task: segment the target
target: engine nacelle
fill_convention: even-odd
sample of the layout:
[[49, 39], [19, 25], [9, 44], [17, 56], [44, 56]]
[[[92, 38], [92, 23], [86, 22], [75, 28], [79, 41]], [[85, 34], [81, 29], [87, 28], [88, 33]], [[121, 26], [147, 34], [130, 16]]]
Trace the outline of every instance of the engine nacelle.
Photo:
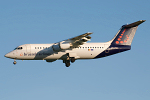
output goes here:
[[70, 47], [70, 43], [60, 43], [60, 48], [64, 50], [65, 49], [69, 49]]
[[54, 51], [58, 51], [57, 52], [61, 50], [60, 46], [58, 45], [60, 44], [54, 44], [52, 47]]
[[70, 47], [70, 43], [57, 43], [59, 44], [54, 44], [52, 47], [54, 51], [58, 51], [56, 52], [63, 50], [71, 48]]
[[86, 42], [90, 40], [89, 38], [91, 37], [84, 37], [80, 39], [82, 40], [80, 41]]

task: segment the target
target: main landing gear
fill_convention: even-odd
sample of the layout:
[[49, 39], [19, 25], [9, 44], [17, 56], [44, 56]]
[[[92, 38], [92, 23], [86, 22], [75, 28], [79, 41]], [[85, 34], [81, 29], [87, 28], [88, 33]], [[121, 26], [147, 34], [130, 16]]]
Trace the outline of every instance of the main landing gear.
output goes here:
[[66, 60], [65, 63], [66, 67], [69, 67], [70, 65], [70, 60]]
[[15, 58], [13, 64], [15, 65], [17, 62], [15, 60]]
[[75, 58], [73, 58], [75, 57], [71, 58], [67, 60], [63, 60], [63, 64], [64, 62], [67, 68], [68, 67], [70, 66], [70, 62], [73, 63], [75, 62]]

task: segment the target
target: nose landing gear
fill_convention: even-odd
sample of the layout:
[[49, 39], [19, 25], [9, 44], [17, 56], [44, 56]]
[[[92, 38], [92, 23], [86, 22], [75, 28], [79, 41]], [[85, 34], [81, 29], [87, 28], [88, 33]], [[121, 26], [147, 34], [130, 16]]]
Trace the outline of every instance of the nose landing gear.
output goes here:
[[17, 62], [15, 60], [15, 58], [13, 64], [15, 65]]

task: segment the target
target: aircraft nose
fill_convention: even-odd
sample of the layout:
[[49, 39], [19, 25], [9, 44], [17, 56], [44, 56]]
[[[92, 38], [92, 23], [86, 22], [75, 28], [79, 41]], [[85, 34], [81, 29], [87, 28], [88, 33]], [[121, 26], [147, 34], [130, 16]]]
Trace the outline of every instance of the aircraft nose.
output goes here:
[[7, 53], [5, 56], [5, 57], [10, 58], [11, 57], [10, 53]]
[[5, 55], [4, 56], [8, 58], [14, 58], [14, 56], [11, 51], [10, 53], [8, 53]]

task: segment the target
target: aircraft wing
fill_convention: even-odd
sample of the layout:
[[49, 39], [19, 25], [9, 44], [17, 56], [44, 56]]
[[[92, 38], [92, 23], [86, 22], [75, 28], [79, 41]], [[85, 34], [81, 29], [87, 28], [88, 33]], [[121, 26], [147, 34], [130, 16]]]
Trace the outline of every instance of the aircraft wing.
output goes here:
[[92, 36], [88, 36], [92, 34], [92, 32], [87, 32], [89, 33], [85, 33], [81, 35], [71, 38], [67, 40], [64, 41], [69, 42], [71, 42], [69, 43], [73, 46], [78, 46], [83, 44], [87, 42], [88, 41], [90, 41], [91, 37]]
[[68, 49], [73, 47], [77, 47], [81, 45], [82, 45], [88, 41], [90, 41], [91, 37], [89, 35], [93, 34], [91, 33], [93, 32], [87, 32], [89, 33], [85, 33], [81, 35], [75, 37], [65, 40], [62, 41], [57, 43], [54, 43], [52, 47], [54, 51], [58, 51]]

